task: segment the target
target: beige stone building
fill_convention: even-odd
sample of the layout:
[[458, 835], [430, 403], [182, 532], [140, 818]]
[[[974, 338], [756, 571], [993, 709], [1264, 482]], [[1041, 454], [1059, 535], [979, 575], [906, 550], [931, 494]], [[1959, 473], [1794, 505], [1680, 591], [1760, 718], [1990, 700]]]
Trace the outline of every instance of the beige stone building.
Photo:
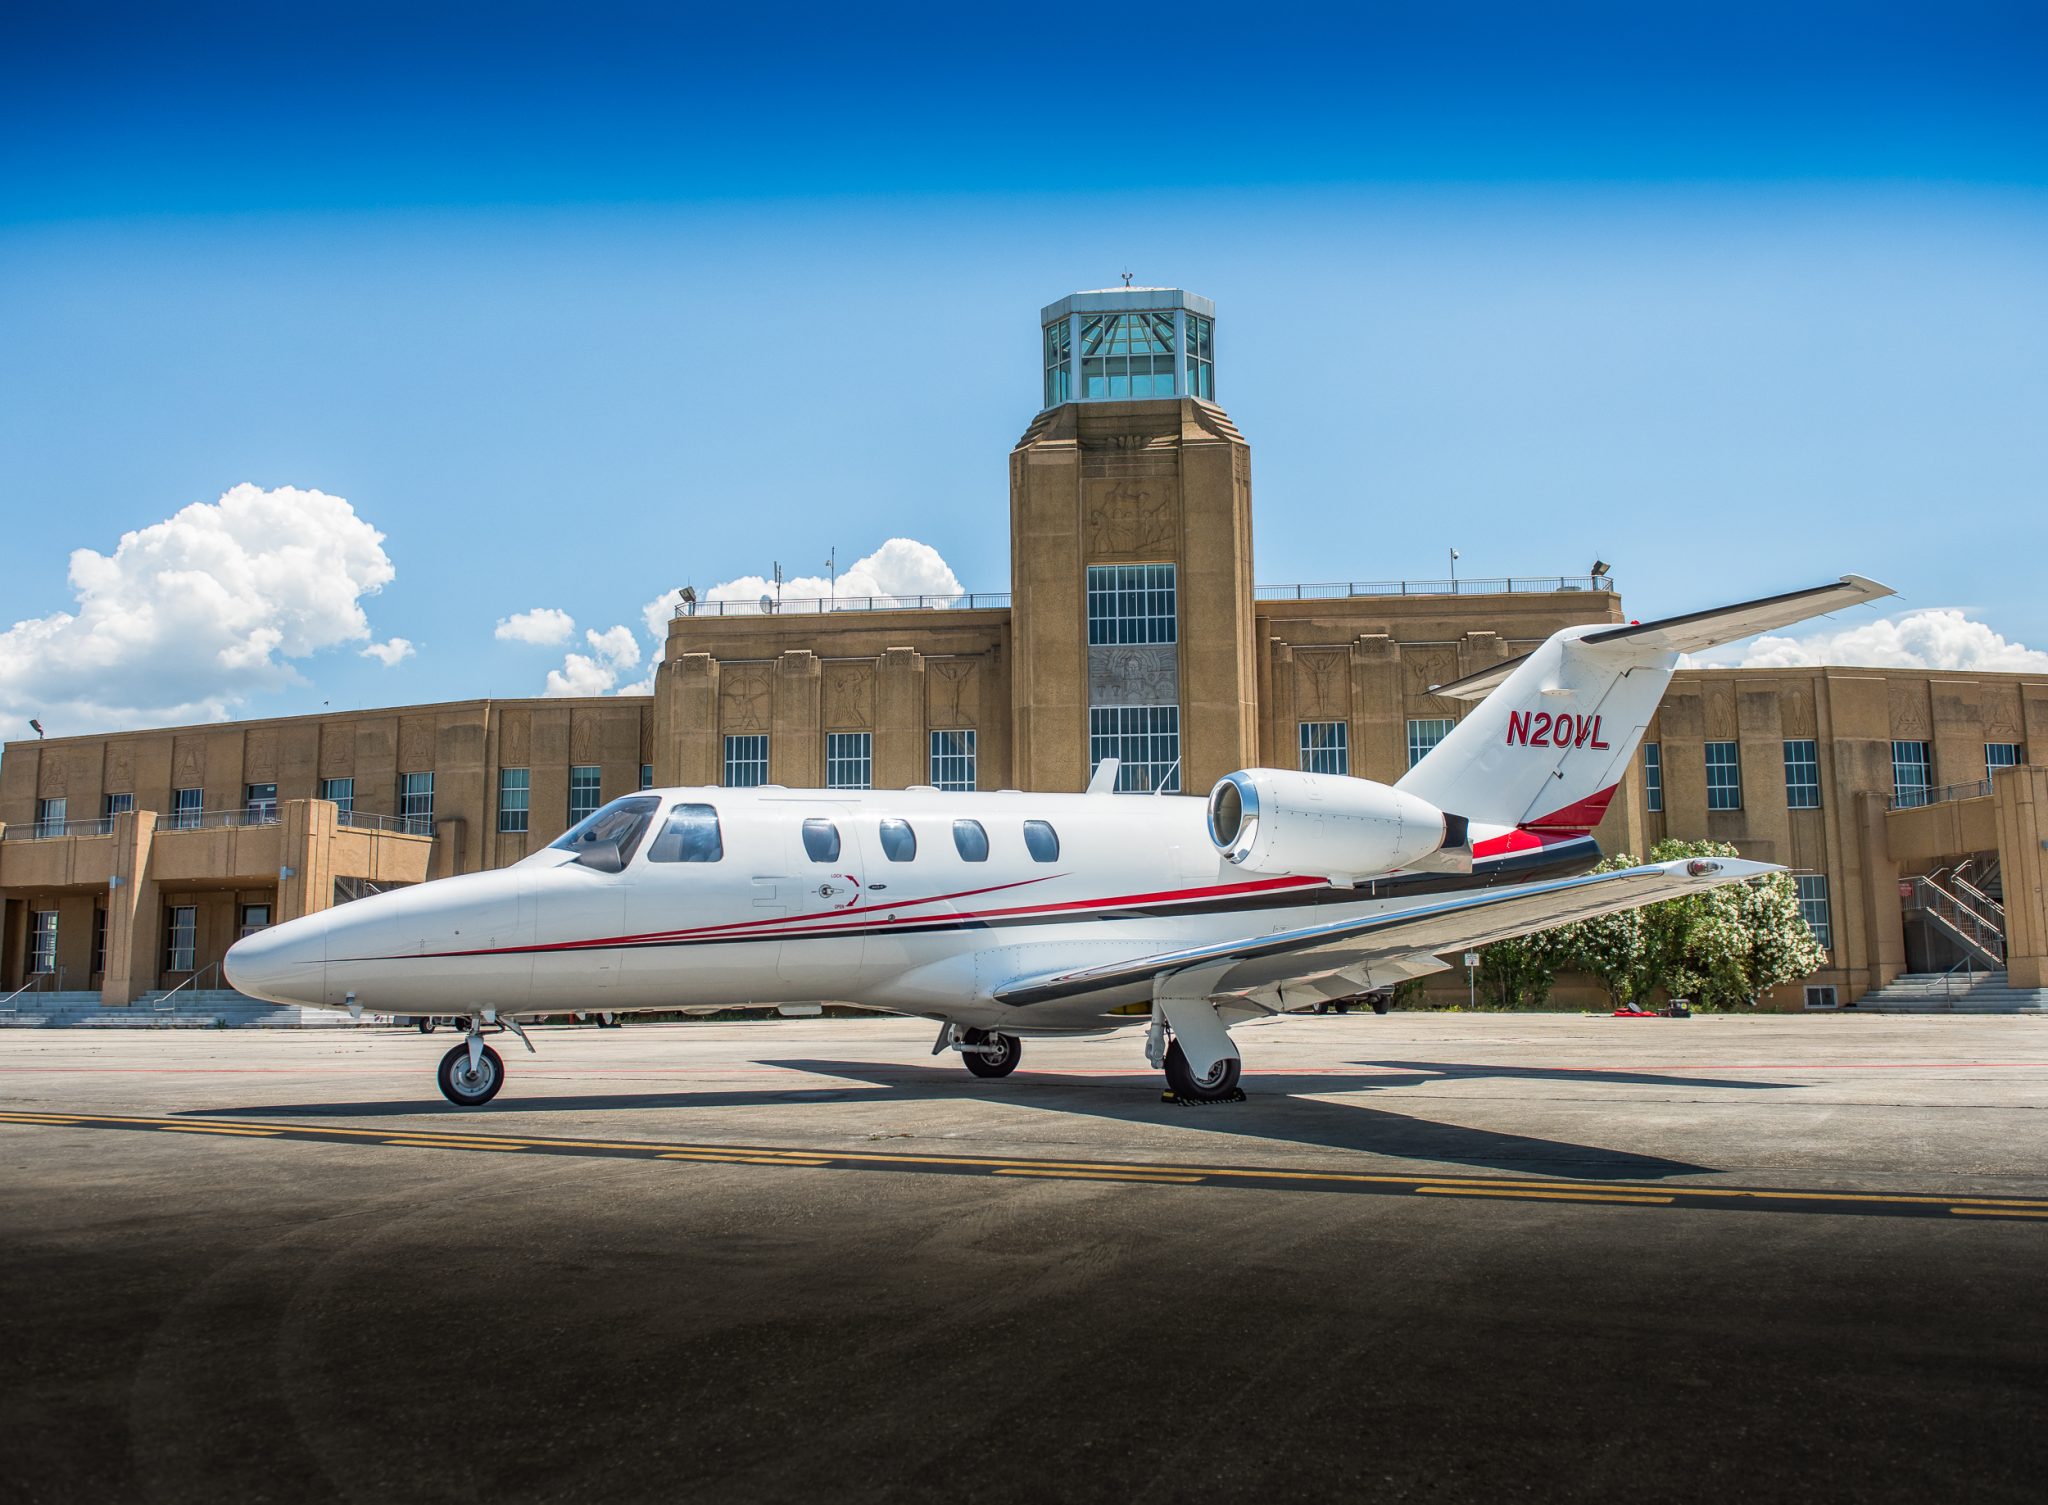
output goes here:
[[[1102, 756], [1122, 759], [1124, 788], [1205, 791], [1224, 773], [1258, 763], [1393, 780], [1440, 738], [1464, 708], [1428, 689], [1530, 649], [1563, 624], [1625, 619], [1611, 576], [1258, 585], [1253, 571], [1251, 450], [1216, 398], [1214, 307], [1178, 289], [1078, 293], [1042, 311], [1044, 405], [1010, 453], [1010, 591], [942, 598], [678, 604], [652, 696], [480, 701], [8, 744], [0, 762], [0, 990], [87, 991], [116, 1006], [209, 980], [237, 934], [388, 885], [515, 862], [605, 800], [653, 784], [1080, 789]], [[2048, 894], [2042, 890], [2048, 771], [2028, 761], [2048, 740], [2048, 677], [1823, 669], [1681, 672], [1598, 836], [1607, 850], [1643, 852], [1661, 836], [1712, 836], [1793, 868], [1831, 966], [1773, 1002], [1848, 1005], [1905, 972], [2010, 962], [2014, 984], [2048, 985]]]

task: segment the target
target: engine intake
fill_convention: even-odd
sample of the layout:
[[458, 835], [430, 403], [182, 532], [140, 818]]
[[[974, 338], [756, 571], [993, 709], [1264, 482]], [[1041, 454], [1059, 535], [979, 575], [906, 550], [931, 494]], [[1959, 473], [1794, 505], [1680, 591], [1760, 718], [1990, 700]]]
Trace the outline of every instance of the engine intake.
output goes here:
[[1259, 874], [1327, 876], [1341, 883], [1406, 867], [1450, 846], [1463, 846], [1466, 822], [1413, 795], [1372, 781], [1343, 776], [1257, 768], [1232, 773], [1216, 783], [1208, 803], [1208, 835], [1229, 862]]

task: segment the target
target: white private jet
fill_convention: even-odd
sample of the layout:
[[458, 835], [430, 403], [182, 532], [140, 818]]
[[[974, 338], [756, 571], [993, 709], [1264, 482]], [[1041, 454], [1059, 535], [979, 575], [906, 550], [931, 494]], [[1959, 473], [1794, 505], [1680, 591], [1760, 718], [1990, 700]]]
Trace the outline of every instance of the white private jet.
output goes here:
[[1025, 1039], [1147, 1025], [1147, 1057], [1182, 1099], [1235, 1098], [1241, 1063], [1230, 1026], [1446, 969], [1442, 954], [1779, 870], [1739, 858], [1682, 860], [1593, 874], [1600, 852], [1592, 837], [1681, 655], [1892, 593], [1853, 574], [1833, 584], [1653, 623], [1569, 626], [1527, 656], [1434, 688], [1436, 694], [1480, 703], [1393, 787], [1354, 777], [1254, 768], [1226, 775], [1207, 797], [1113, 797], [1116, 767], [1105, 761], [1085, 794], [705, 787], [648, 791], [616, 799], [519, 864], [388, 892], [280, 924], [235, 943], [224, 962], [235, 988], [273, 1002], [466, 1021], [468, 1036], [441, 1060], [437, 1080], [450, 1102], [476, 1107], [500, 1091], [506, 1067], [483, 1033], [493, 1024], [526, 1039], [522, 1018], [835, 1001], [937, 1021], [936, 1053], [951, 1048], [981, 1078], [1011, 1073]]

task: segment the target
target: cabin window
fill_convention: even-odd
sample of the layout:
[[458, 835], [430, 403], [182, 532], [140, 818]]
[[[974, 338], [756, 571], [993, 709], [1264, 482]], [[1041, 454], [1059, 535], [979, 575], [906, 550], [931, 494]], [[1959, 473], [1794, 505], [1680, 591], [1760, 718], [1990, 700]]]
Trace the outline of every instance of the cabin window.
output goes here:
[[889, 818], [881, 820], [879, 829], [880, 843], [887, 860], [894, 862], [909, 862], [915, 858], [917, 845], [914, 831], [908, 822], [901, 819]]
[[707, 804], [678, 804], [670, 812], [666, 825], [650, 847], [649, 860], [656, 862], [718, 862], [723, 856], [721, 829], [716, 808]]
[[1040, 863], [1050, 863], [1059, 859], [1060, 843], [1054, 827], [1045, 820], [1026, 820], [1023, 828], [1026, 845], [1032, 858]]
[[988, 837], [984, 828], [977, 820], [956, 820], [953, 825], [953, 835], [957, 851], [962, 859], [969, 862], [983, 862], [988, 860], [990, 850]]
[[805, 849], [811, 861], [822, 863], [837, 862], [841, 852], [841, 838], [835, 823], [829, 819], [811, 818], [803, 822], [802, 832]]

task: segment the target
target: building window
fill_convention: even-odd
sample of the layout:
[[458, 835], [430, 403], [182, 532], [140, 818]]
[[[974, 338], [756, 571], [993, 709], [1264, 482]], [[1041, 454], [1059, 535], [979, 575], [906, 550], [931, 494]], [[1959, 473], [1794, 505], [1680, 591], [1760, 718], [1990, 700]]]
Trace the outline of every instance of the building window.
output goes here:
[[1985, 743], [1985, 755], [1988, 775], [2001, 768], [2018, 766], [2020, 762], [2020, 744], [2009, 742]]
[[985, 829], [980, 822], [968, 818], [953, 822], [953, 834], [957, 852], [964, 862], [984, 862], [988, 860], [990, 850], [989, 841]]
[[825, 756], [826, 788], [867, 789], [872, 787], [872, 733], [868, 732], [827, 733]]
[[1449, 734], [1456, 724], [1455, 719], [1437, 718], [1433, 719], [1410, 719], [1407, 725], [1408, 767], [1413, 768], [1439, 743]]
[[92, 974], [104, 976], [105, 968], [108, 915], [105, 909], [96, 907], [94, 913], [93, 945], [91, 965]]
[[203, 803], [203, 790], [195, 788], [174, 790], [171, 826], [175, 829], [190, 829], [200, 826]]
[[1821, 807], [1821, 792], [1818, 772], [1817, 743], [1813, 740], [1786, 740], [1783, 744], [1787, 804], [1790, 809], [1817, 809]]
[[639, 788], [644, 791], [652, 788], [654, 783], [654, 764], [641, 764], [640, 769], [640, 779]]
[[274, 823], [277, 819], [277, 787], [275, 783], [245, 785], [245, 819], [248, 823], [261, 824]]
[[1188, 312], [1185, 319], [1189, 395], [1214, 401], [1214, 351], [1213, 320]]
[[404, 830], [416, 834], [432, 835], [433, 819], [434, 776], [432, 772], [401, 773], [400, 780], [398, 813]]
[[134, 808], [134, 797], [132, 793], [108, 793], [103, 796], [103, 817], [110, 820], [115, 816], [132, 812]]
[[1742, 807], [1738, 745], [1735, 741], [1709, 741], [1704, 744], [1705, 755], [1707, 806], [1709, 810], [1737, 810]]
[[37, 975], [47, 975], [56, 971], [58, 924], [58, 911], [31, 911], [27, 972]]
[[1657, 742], [1645, 742], [1642, 751], [1644, 769], [1646, 808], [1649, 812], [1660, 812], [1664, 809], [1661, 767], [1661, 745]]
[[1169, 564], [1089, 566], [1086, 574], [1089, 646], [1173, 643], [1177, 641], [1176, 566]]
[[1091, 774], [1107, 756], [1121, 759], [1116, 792], [1180, 792], [1180, 739], [1178, 706], [1091, 707], [1089, 714]]
[[1299, 769], [1305, 772], [1340, 775], [1348, 775], [1348, 723], [1341, 721], [1299, 722]]
[[724, 786], [738, 788], [755, 787], [767, 783], [769, 767], [769, 738], [766, 734], [728, 735], [724, 740]]
[[530, 813], [530, 770], [522, 768], [502, 768], [500, 774], [498, 828], [499, 833], [525, 833], [529, 831]]
[[568, 824], [573, 827], [594, 813], [601, 805], [601, 769], [596, 766], [572, 766], [570, 770], [568, 815]]
[[345, 818], [353, 812], [353, 777], [341, 778], [323, 778], [320, 783], [320, 799], [335, 803], [341, 816]]
[[171, 906], [167, 912], [166, 939], [166, 970], [172, 972], [191, 972], [195, 970], [196, 952], [196, 906]]
[[1050, 823], [1043, 820], [1026, 820], [1023, 828], [1027, 849], [1035, 862], [1048, 863], [1057, 861], [1060, 850], [1060, 842], [1056, 830]]
[[1174, 314], [1170, 311], [1137, 311], [1084, 316], [1080, 333], [1082, 390], [1087, 398], [1159, 398], [1175, 396], [1175, 365]]
[[1809, 1009], [1834, 1009], [1839, 1007], [1837, 989], [1832, 985], [1807, 985], [1804, 990], [1804, 1006]]
[[950, 791], [973, 791], [977, 786], [976, 751], [976, 731], [972, 729], [931, 731], [929, 782], [939, 789]]
[[1828, 892], [1828, 881], [1825, 875], [1795, 875], [1800, 911], [1813, 933], [1816, 940], [1823, 949], [1832, 951], [1831, 925]]
[[1072, 396], [1072, 321], [1068, 318], [1062, 318], [1054, 323], [1043, 326], [1044, 406], [1048, 408], [1070, 401]]
[[238, 938], [244, 938], [258, 931], [268, 928], [271, 923], [271, 905], [241, 905]]
[[36, 800], [35, 835], [39, 837], [53, 837], [65, 834], [66, 822], [67, 799], [60, 797], [52, 799], [40, 799]]
[[1927, 804], [1931, 783], [1931, 745], [1923, 741], [1895, 741], [1891, 744], [1896, 806], [1902, 809]]

